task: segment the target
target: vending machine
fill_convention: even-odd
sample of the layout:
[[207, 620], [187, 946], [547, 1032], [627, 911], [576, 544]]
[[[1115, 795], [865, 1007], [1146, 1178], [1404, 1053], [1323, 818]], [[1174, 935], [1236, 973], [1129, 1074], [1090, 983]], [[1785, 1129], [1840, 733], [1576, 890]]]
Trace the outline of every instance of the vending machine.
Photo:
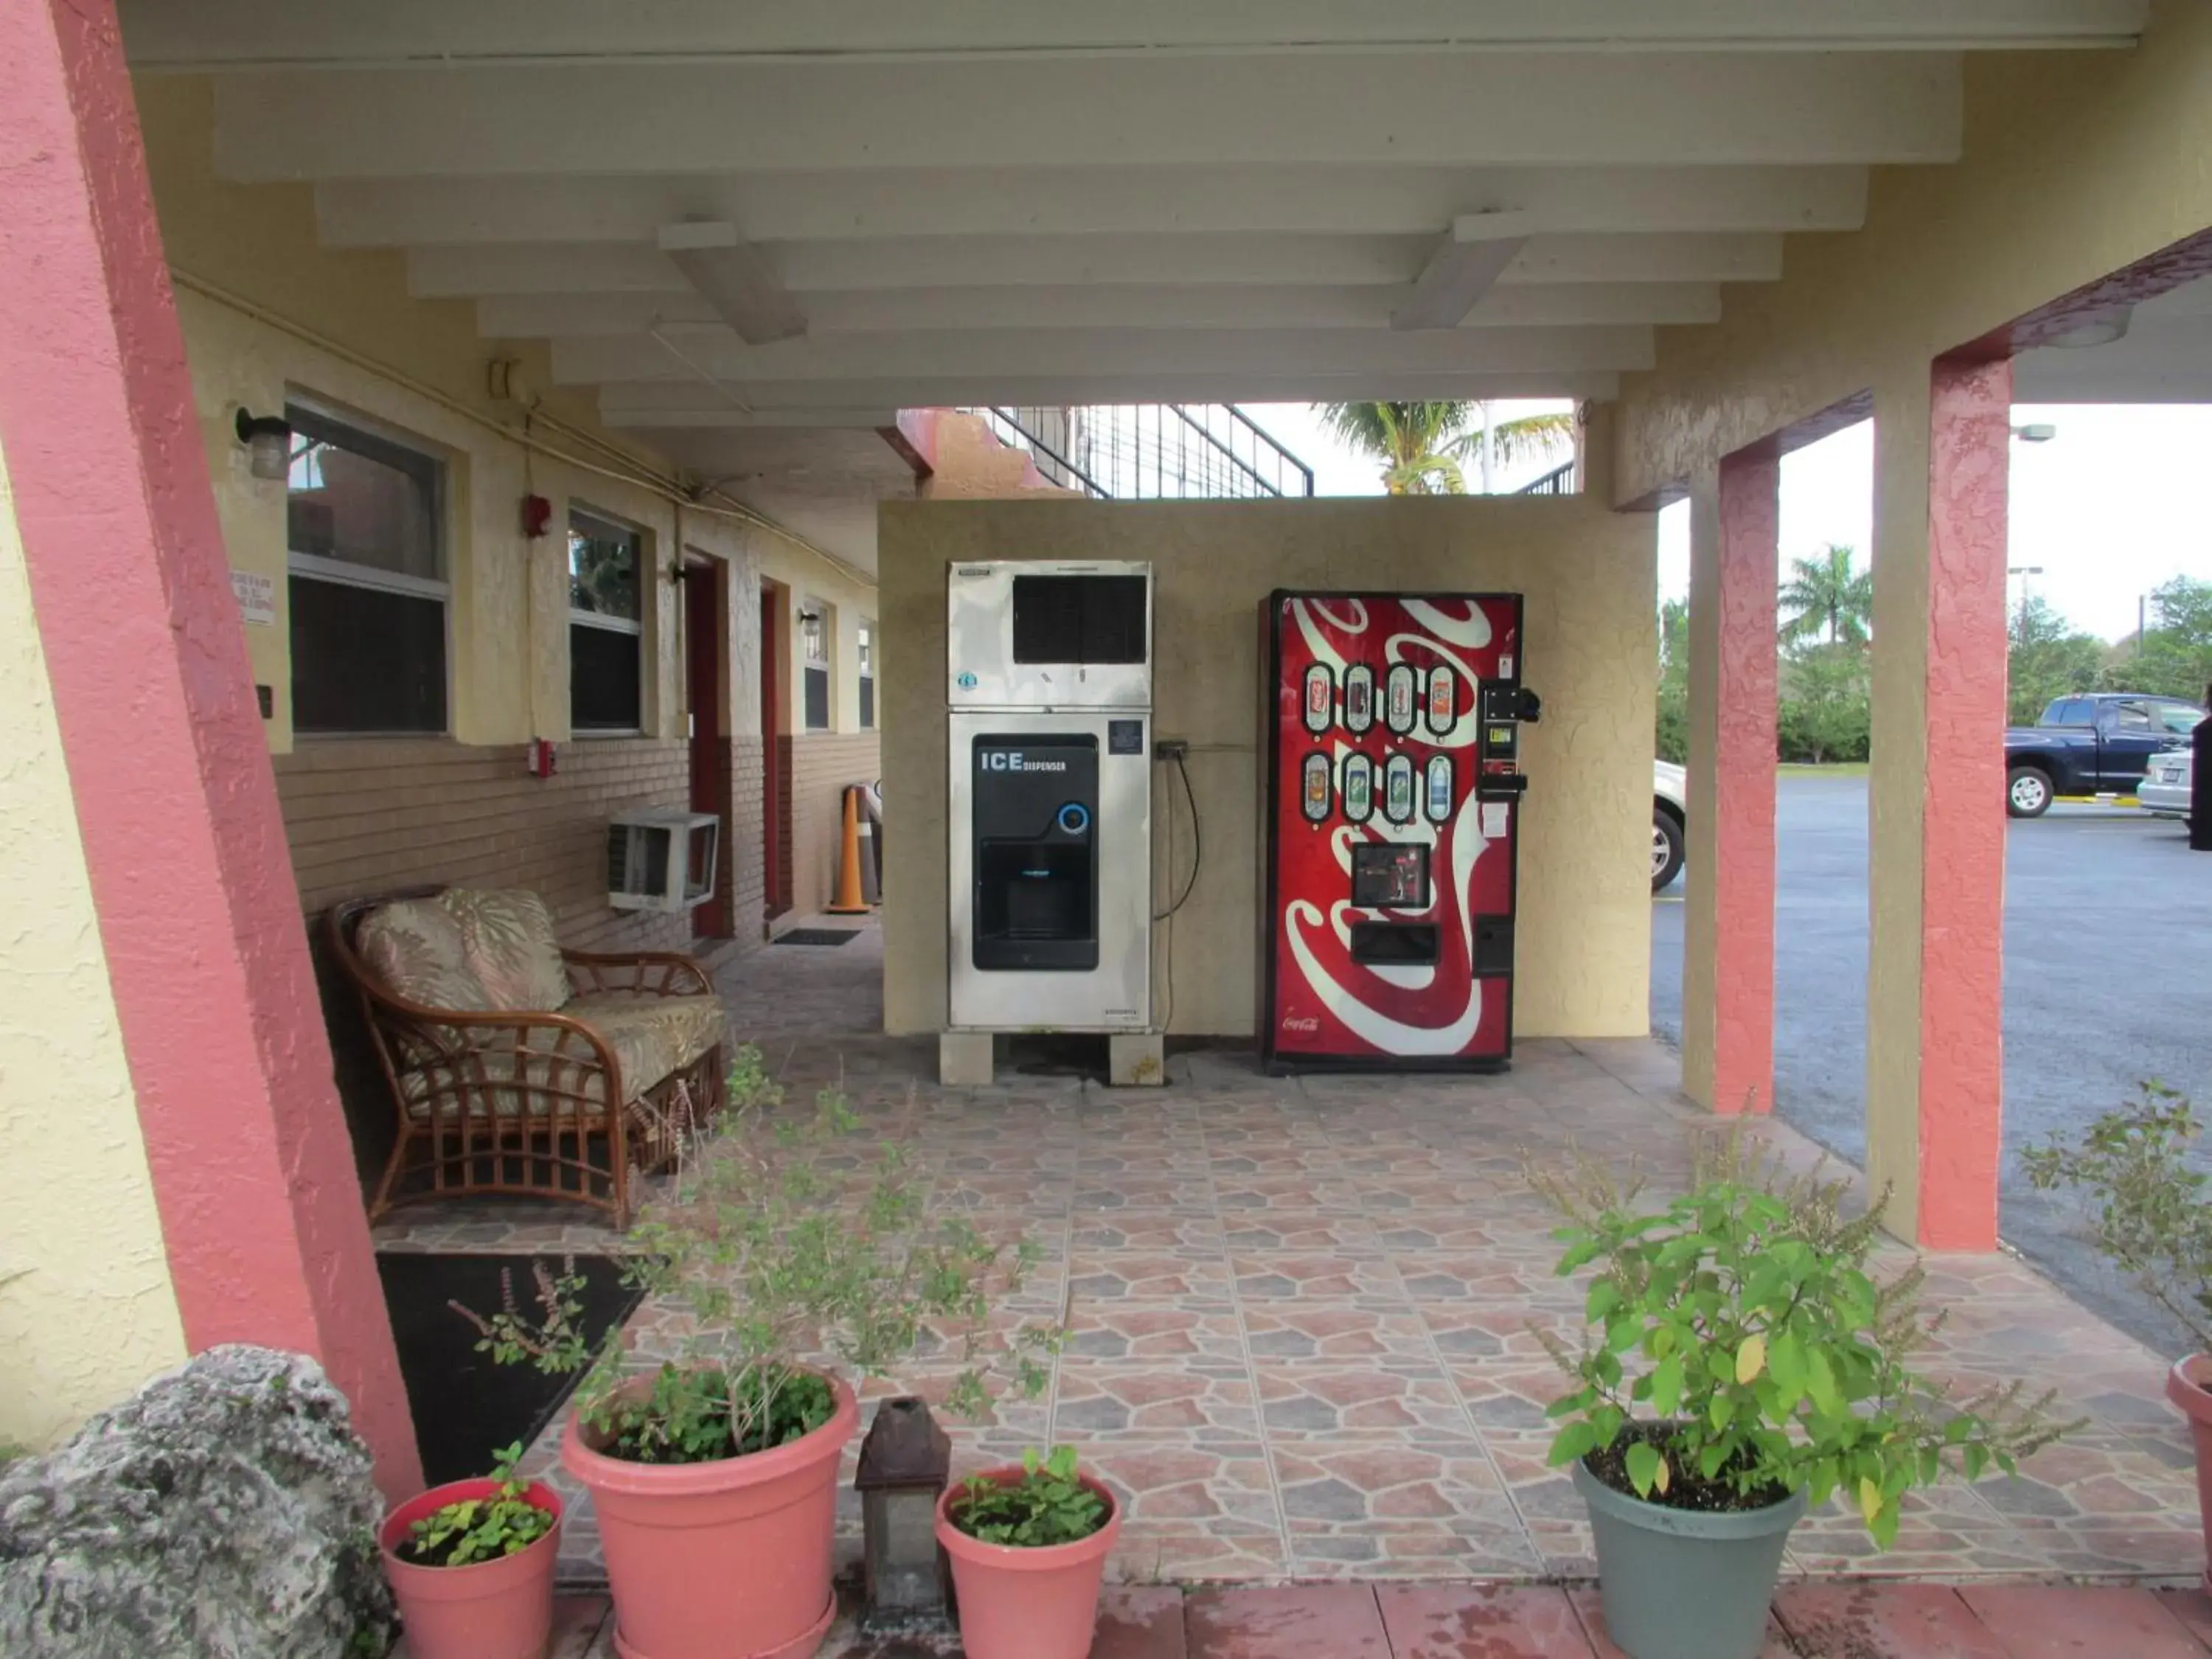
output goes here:
[[1264, 609], [1262, 1001], [1258, 1026], [1268, 1069], [1502, 1069], [1510, 1062], [1517, 823], [1525, 779], [1519, 763], [1519, 728], [1539, 715], [1538, 700], [1521, 684], [1521, 595], [1275, 592]]

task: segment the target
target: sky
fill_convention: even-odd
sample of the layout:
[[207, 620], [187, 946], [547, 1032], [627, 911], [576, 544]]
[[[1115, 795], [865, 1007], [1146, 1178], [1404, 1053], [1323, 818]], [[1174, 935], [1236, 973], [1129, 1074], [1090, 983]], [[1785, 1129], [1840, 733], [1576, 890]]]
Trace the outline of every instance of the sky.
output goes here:
[[[2016, 605], [2024, 587], [2045, 599], [2075, 627], [2111, 641], [2135, 630], [2140, 598], [2178, 574], [2212, 580], [2212, 515], [2204, 506], [2203, 476], [2212, 466], [2212, 405], [2019, 405], [2013, 410], [2015, 425], [2048, 423], [2057, 429], [2049, 442], [2013, 444], [2009, 565], [2041, 568], [2014, 578], [2009, 594]], [[1780, 550], [1782, 569], [1833, 543], [1855, 547], [1865, 560], [1870, 543], [1874, 428], [1864, 422], [1785, 457], [1782, 469]], [[1380, 494], [1376, 465], [1325, 432], [1314, 405], [1265, 405], [1248, 412], [1316, 470], [1317, 494]], [[1680, 502], [1658, 514], [1660, 592], [1663, 599], [1686, 596], [1688, 574], [1688, 507]], [[1530, 403], [1494, 404], [1500, 419], [1567, 405]], [[1547, 468], [1534, 463], [1518, 470], [1531, 477]], [[1527, 480], [1518, 475], [1499, 480], [1508, 489]]]

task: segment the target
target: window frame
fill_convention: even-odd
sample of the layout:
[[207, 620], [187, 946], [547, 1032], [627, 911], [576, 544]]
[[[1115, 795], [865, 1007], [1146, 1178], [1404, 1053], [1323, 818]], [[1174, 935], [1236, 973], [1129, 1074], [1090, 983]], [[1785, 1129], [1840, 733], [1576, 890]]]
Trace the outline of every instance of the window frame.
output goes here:
[[413, 440], [370, 418], [340, 410], [307, 393], [287, 388], [283, 416], [292, 434], [349, 451], [422, 481], [426, 485], [439, 578], [429, 579], [297, 550], [291, 545], [289, 471], [286, 496], [286, 576], [434, 601], [441, 606], [443, 724], [431, 727], [301, 728], [297, 714], [296, 676], [288, 615], [286, 690], [295, 742], [343, 741], [382, 738], [433, 739], [453, 736], [455, 652], [448, 457], [426, 440]]
[[[600, 611], [580, 610], [574, 605], [572, 587], [567, 611], [571, 636], [568, 665], [568, 706], [571, 740], [635, 738], [645, 734], [649, 711], [647, 693], [650, 664], [646, 639], [645, 616], [647, 609], [649, 559], [647, 532], [641, 526], [599, 508], [571, 499], [565, 515], [564, 535], [574, 537], [579, 517], [599, 530], [629, 538], [635, 550], [635, 577], [639, 617], [627, 619]], [[578, 726], [575, 720], [575, 681], [573, 629], [580, 625], [632, 636], [638, 641], [637, 722], [631, 726]]]
[[876, 677], [873, 656], [877, 623], [873, 618], [863, 618], [856, 628], [856, 714], [860, 730], [867, 731], [877, 730], [878, 720], [876, 702]]

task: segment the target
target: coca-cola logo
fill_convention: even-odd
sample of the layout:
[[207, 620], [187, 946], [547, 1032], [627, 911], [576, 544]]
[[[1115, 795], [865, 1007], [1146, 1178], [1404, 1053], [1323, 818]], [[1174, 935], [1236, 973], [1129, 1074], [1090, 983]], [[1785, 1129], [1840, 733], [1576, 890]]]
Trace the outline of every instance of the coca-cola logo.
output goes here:
[[1282, 1030], [1303, 1033], [1312, 1033], [1318, 1030], [1320, 1024], [1318, 1017], [1285, 1017], [1282, 1022]]

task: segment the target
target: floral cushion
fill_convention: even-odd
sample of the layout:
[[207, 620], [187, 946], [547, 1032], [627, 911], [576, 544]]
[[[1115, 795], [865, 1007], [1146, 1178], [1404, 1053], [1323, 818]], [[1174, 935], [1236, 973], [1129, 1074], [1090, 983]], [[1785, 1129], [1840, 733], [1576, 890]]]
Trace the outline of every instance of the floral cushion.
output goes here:
[[571, 992], [550, 909], [537, 894], [527, 890], [489, 890], [452, 889], [434, 900], [453, 916], [459, 934], [465, 959], [497, 1010], [551, 1011], [562, 1009]]
[[[450, 1061], [435, 1061], [402, 1074], [410, 1115], [417, 1121], [458, 1112], [465, 1098], [471, 1116], [550, 1115], [555, 1111], [603, 1116], [606, 1108], [606, 1076], [595, 1064], [582, 1064], [583, 1052], [574, 1038], [550, 1029], [530, 1032], [528, 1045], [518, 1050], [511, 1032], [497, 1032], [495, 1045], [478, 1048]], [[723, 1008], [715, 996], [661, 996], [617, 991], [577, 998], [560, 1011], [588, 1024], [605, 1041], [620, 1068], [625, 1103], [636, 1101], [673, 1073], [699, 1060], [722, 1041]], [[513, 1088], [519, 1074], [528, 1088]]]
[[495, 1006], [489, 991], [471, 964], [459, 921], [441, 897], [404, 900], [381, 905], [362, 920], [356, 945], [365, 963], [393, 994], [416, 1004], [459, 1012], [484, 1012]]

